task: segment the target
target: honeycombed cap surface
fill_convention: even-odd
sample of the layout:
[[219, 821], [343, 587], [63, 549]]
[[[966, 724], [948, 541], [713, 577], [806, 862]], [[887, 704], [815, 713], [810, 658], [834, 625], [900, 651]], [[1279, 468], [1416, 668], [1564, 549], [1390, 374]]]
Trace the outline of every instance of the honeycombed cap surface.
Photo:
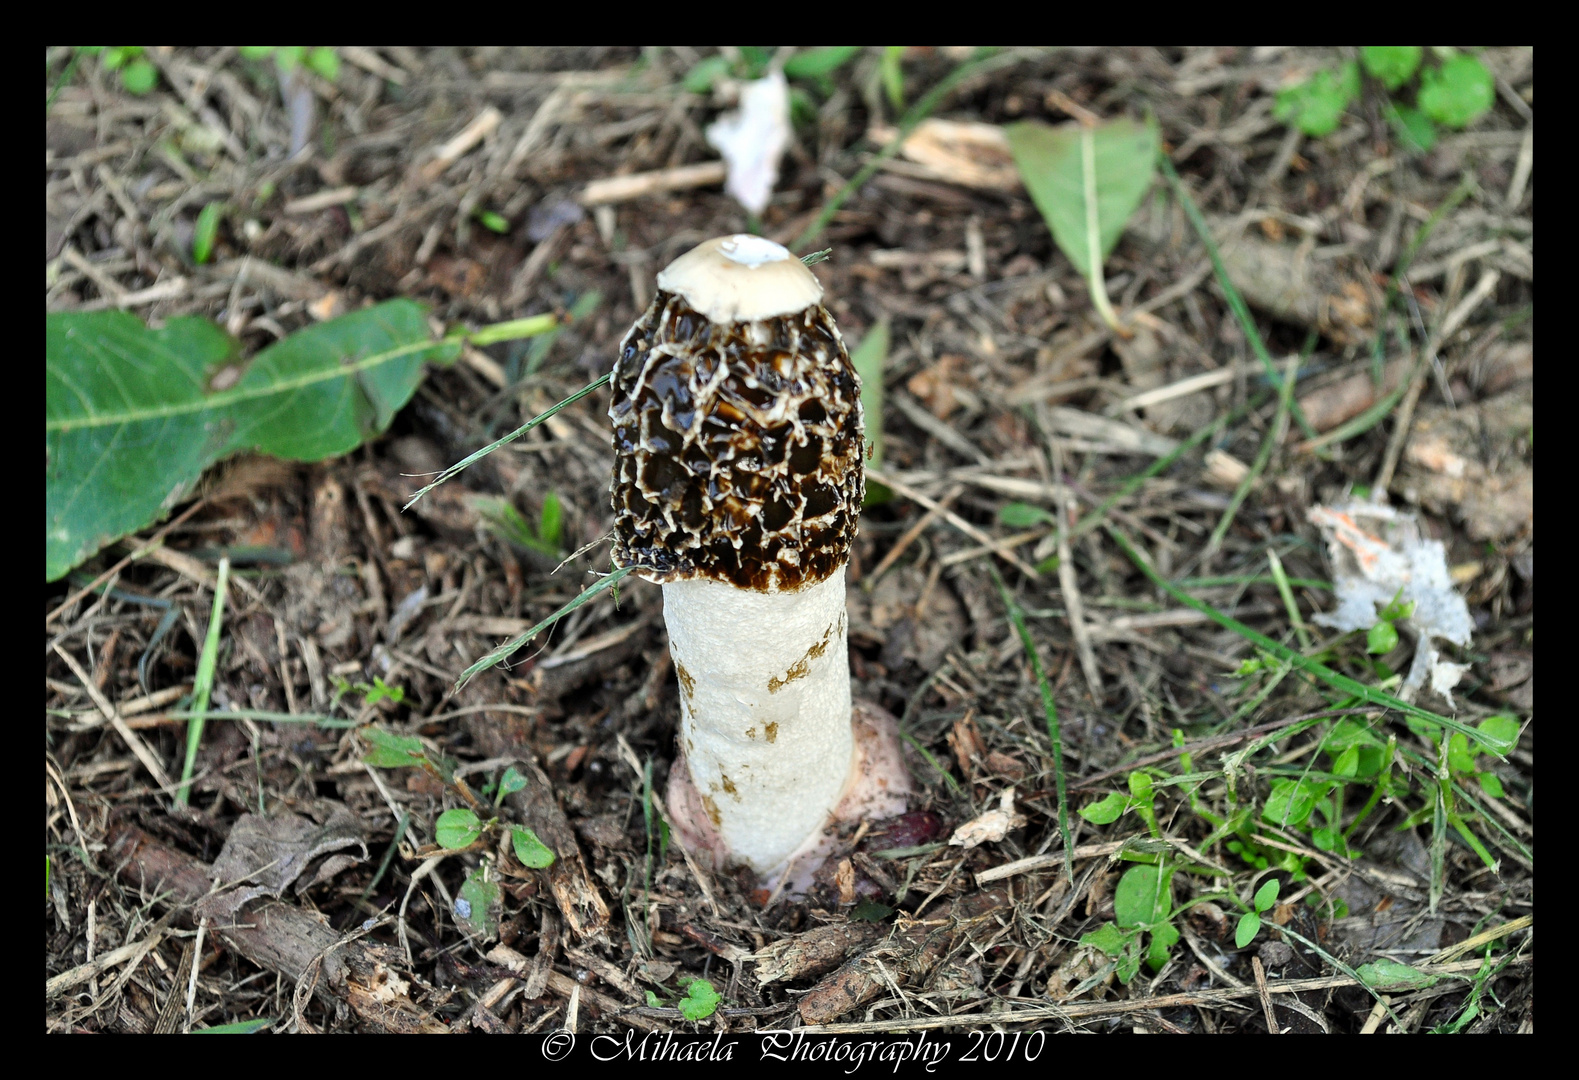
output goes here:
[[615, 463], [612, 490], [615, 524], [614, 562], [659, 583], [705, 578], [763, 591], [793, 590], [824, 580], [847, 561], [864, 495], [863, 426], [858, 380], [832, 316], [815, 300], [793, 313], [739, 322], [712, 321], [682, 297], [663, 289], [621, 343], [612, 378]]

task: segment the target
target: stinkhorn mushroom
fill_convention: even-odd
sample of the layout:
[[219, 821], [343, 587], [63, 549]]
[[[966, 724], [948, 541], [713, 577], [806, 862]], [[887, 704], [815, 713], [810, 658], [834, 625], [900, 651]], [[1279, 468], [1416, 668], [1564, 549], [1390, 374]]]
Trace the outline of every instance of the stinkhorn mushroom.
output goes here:
[[663, 586], [665, 616], [681, 697], [680, 749], [666, 797], [670, 818], [689, 849], [711, 855], [715, 865], [745, 864], [772, 886], [803, 889], [834, 823], [903, 813], [910, 786], [891, 715], [851, 699], [844, 575], [864, 496], [864, 429], [858, 378], [815, 275], [784, 248], [758, 236], [738, 235], [709, 240], [676, 259], [658, 275], [656, 298], [621, 342], [613, 377], [615, 563]]

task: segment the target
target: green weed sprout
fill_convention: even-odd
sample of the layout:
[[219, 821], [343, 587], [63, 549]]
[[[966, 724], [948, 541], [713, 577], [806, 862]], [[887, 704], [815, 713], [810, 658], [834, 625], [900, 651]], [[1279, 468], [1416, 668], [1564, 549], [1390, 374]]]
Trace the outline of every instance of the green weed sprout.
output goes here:
[[[1382, 110], [1406, 149], [1427, 152], [1435, 145], [1438, 126], [1461, 130], [1489, 111], [1495, 99], [1494, 76], [1477, 57], [1445, 48], [1432, 49], [1429, 55], [1420, 46], [1366, 46], [1359, 49], [1360, 62], [1347, 61], [1335, 69], [1321, 69], [1306, 80], [1278, 91], [1272, 115], [1313, 138], [1332, 134], [1361, 90], [1361, 69], [1386, 92]], [[1414, 103], [1406, 100], [1412, 84]]]

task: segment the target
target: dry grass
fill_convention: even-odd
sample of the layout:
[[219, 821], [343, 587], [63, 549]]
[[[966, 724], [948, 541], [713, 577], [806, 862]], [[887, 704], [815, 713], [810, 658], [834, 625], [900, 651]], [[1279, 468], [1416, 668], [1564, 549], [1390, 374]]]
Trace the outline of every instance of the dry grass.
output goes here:
[[[656, 589], [632, 580], [558, 624], [548, 645], [453, 691], [467, 664], [572, 598], [607, 556], [597, 547], [563, 567], [481, 529], [471, 493], [509, 496], [532, 522], [550, 490], [564, 503], [567, 552], [607, 533], [610, 449], [600, 392], [400, 513], [417, 475], [439, 470], [607, 371], [617, 340], [651, 296], [653, 273], [694, 242], [747, 225], [708, 168], [672, 173], [713, 159], [700, 133], [719, 105], [681, 89], [691, 51], [346, 49], [339, 83], [313, 83], [313, 138], [290, 157], [291, 119], [274, 86], [227, 49], [154, 51], [161, 88], [134, 99], [89, 61], [51, 104], [46, 121], [46, 308], [214, 317], [253, 350], [321, 316], [397, 295], [427, 300], [440, 320], [478, 324], [601, 301], [551, 342], [494, 345], [431, 377], [388, 437], [346, 459], [310, 468], [236, 460], [101, 594], [46, 588], [46, 846], [54, 864], [45, 928], [49, 1030], [162, 1031], [269, 1017], [281, 1029], [544, 1031], [563, 1024], [573, 995], [582, 1030], [685, 1025], [642, 993], [704, 974], [725, 996], [712, 1024], [736, 1032], [823, 1018], [848, 1031], [959, 1030], [986, 1023], [1167, 1031], [1430, 1029], [1465, 1017], [1467, 1030], [1531, 1030], [1533, 686], [1531, 51], [1490, 50], [1502, 94], [1493, 113], [1424, 157], [1397, 156], [1372, 102], [1328, 140], [1290, 139], [1268, 110], [1279, 79], [1329, 57], [1295, 50], [1080, 50], [1019, 56], [944, 95], [935, 115], [967, 120], [1064, 119], [1060, 99], [1106, 115], [1156, 113], [1181, 180], [1217, 231], [1273, 358], [1299, 357], [1297, 391], [1281, 408], [1179, 202], [1159, 186], [1108, 263], [1109, 292], [1136, 336], [1108, 333], [1022, 190], [956, 185], [932, 167], [895, 157], [849, 195], [813, 246], [834, 249], [818, 270], [848, 340], [890, 319], [884, 477], [896, 498], [866, 512], [851, 572], [851, 658], [857, 693], [903, 716], [923, 797], [900, 859], [880, 828], [848, 853], [850, 872], [900, 913], [884, 924], [850, 922], [838, 890], [763, 910], [750, 880], [702, 875], [675, 851], [650, 868], [643, 793], [662, 790], [679, 713]], [[1261, 878], [1214, 836], [1210, 816], [1264, 799], [1270, 778], [1327, 765], [1305, 716], [1347, 706], [1319, 681], [1236, 679], [1253, 646], [1150, 584], [1102, 526], [1116, 527], [1166, 579], [1273, 639], [1375, 683], [1361, 645], [1304, 625], [1330, 602], [1331, 569], [1306, 511], [1358, 487], [1383, 487], [1441, 540], [1477, 625], [1457, 717], [1514, 713], [1526, 726], [1476, 829], [1501, 863], [1494, 873], [1444, 824], [1396, 828], [1430, 801], [1431, 741], [1372, 709], [1381, 736], [1396, 734], [1411, 792], [1367, 817], [1352, 860], [1312, 848], [1309, 831], [1251, 825], [1264, 850], [1302, 865], [1255, 945], [1234, 947], [1235, 906]], [[168, 714], [191, 685], [211, 605], [214, 562], [228, 550], [235, 567], [213, 695], [216, 707], [334, 716], [419, 736], [479, 789], [513, 760], [541, 767], [506, 809], [564, 855], [556, 872], [504, 877], [498, 944], [465, 935], [452, 904], [478, 856], [420, 857], [454, 792], [419, 770], [371, 770], [348, 730], [254, 720], [209, 723], [189, 809], [172, 807], [157, 770], [179, 775], [185, 728]], [[276, 903], [298, 951], [282, 959], [217, 918], [196, 930], [192, 904], [237, 819], [260, 806], [327, 819], [344, 808], [371, 857]], [[800, 134], [761, 229], [789, 243], [880, 147], [866, 132], [895, 121], [873, 76], [875, 54], [840, 70]], [[1079, 938], [1112, 917], [1121, 852], [1204, 866], [1177, 878], [1183, 934], [1167, 964], [1122, 986]], [[994, 561], [1022, 608], [1059, 709], [1072, 808], [1155, 769], [1157, 836], [1132, 813], [1105, 827], [1071, 817], [1074, 881], [1065, 877], [1041, 693], [988, 569]], [[1390, 995], [1390, 1012], [1346, 973], [1377, 956], [1473, 976], [1490, 949], [1496, 973]], [[1010, 786], [1026, 825], [969, 852], [928, 841], [992, 807]], [[820, 962], [768, 983], [752, 955], [825, 938]], [[911, 101], [956, 66], [943, 51], [912, 51], [904, 66]], [[216, 200], [228, 207], [213, 262], [190, 262], [197, 213]], [[615, 201], [576, 202], [589, 184], [646, 172]], [[1007, 502], [1043, 507], [1043, 524], [1001, 524]], [[1389, 277], [1409, 253], [1401, 300], [1381, 315]], [[1133, 479], [1202, 429], [1209, 431], [1154, 476]], [[142, 545], [131, 540], [84, 567], [91, 577]], [[375, 675], [405, 698], [366, 703]], [[504, 236], [477, 224], [483, 209], [510, 221]], [[354, 937], [326, 962], [311, 943]], [[1370, 791], [1350, 784], [1347, 820]], [[368, 987], [392, 976], [395, 1005]]]

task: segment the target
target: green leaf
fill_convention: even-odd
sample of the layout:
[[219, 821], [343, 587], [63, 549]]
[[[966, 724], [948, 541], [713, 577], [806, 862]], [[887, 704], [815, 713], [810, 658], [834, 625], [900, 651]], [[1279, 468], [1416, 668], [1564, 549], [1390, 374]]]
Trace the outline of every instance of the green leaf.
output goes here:
[[1293, 828], [1302, 825], [1309, 817], [1322, 793], [1322, 786], [1314, 781], [1278, 778], [1271, 781], [1271, 790], [1263, 812], [1263, 819], [1285, 828]]
[[998, 511], [998, 521], [1008, 527], [1021, 529], [1032, 528], [1045, 524], [1056, 526], [1057, 520], [1052, 514], [1040, 507], [1020, 502], [1011, 502], [1000, 507]]
[[1518, 741], [1520, 730], [1519, 720], [1509, 715], [1494, 715], [1479, 722], [1477, 729], [1490, 740], [1490, 745], [1486, 748], [1495, 753], [1506, 754], [1514, 749]]
[[509, 766], [499, 780], [499, 790], [501, 798], [522, 790], [527, 786], [527, 781], [524, 775], [513, 766]]
[[189, 1034], [253, 1034], [266, 1029], [274, 1023], [274, 1017], [264, 1017], [251, 1020], [243, 1021], [204, 1028], [192, 1029]]
[[1253, 898], [1255, 911], [1263, 912], [1271, 908], [1275, 903], [1279, 893], [1280, 883], [1274, 878], [1268, 880], [1258, 889]]
[[557, 554], [560, 549], [563, 511], [561, 502], [555, 491], [549, 491], [545, 497], [541, 510], [537, 536], [538, 540], [551, 552]]
[[695, 1022], [712, 1015], [723, 999], [707, 979], [695, 978], [688, 983], [686, 996], [679, 1001], [678, 1005], [685, 1019]]
[[869, 461], [872, 467], [880, 468], [883, 462], [883, 440], [882, 425], [884, 394], [884, 370], [889, 352], [890, 336], [889, 322], [886, 317], [874, 324], [851, 354], [851, 361], [861, 382], [860, 396], [870, 456]]
[[120, 69], [132, 58], [140, 54], [141, 47], [110, 47], [105, 49], [101, 58], [101, 65], [104, 70], [113, 71]]
[[649, 989], [644, 991], [646, 1000], [648, 1007], [655, 1008], [662, 1007], [662, 1003], [654, 991]]
[[1325, 136], [1336, 130], [1347, 107], [1359, 92], [1359, 69], [1352, 60], [1342, 65], [1338, 71], [1322, 70], [1303, 83], [1280, 90], [1276, 96], [1273, 112], [1274, 118], [1297, 127], [1306, 134], [1315, 137]]
[[1357, 775], [1359, 767], [1360, 747], [1356, 746], [1351, 746], [1335, 757], [1331, 770], [1333, 774], [1345, 777], [1351, 778]]
[[468, 808], [453, 808], [442, 813], [435, 823], [435, 841], [443, 848], [453, 850], [466, 848], [476, 841], [481, 834], [481, 824], [477, 815]]
[[1367, 635], [1367, 652], [1373, 655], [1387, 655], [1398, 645], [1399, 635], [1393, 623], [1386, 621], [1379, 621], [1370, 628]]
[[855, 905], [848, 914], [848, 918], [852, 921], [863, 922], [879, 922], [891, 915], [894, 909], [873, 900], [867, 899]]
[[900, 62], [906, 50], [904, 46], [886, 46], [880, 58], [880, 78], [890, 105], [897, 111], [904, 108], [904, 89], [903, 74]]
[[1351, 747], [1379, 747], [1384, 745], [1383, 741], [1377, 738], [1365, 723], [1345, 718], [1339, 720], [1323, 740], [1321, 747], [1329, 753], [1336, 755]]
[[512, 845], [515, 856], [524, 866], [535, 869], [545, 869], [555, 862], [555, 854], [537, 836], [531, 829], [518, 826], [512, 826]]
[[1476, 775], [1478, 783], [1484, 793], [1495, 798], [1500, 798], [1504, 796], [1505, 792], [1499, 777], [1495, 774], [1490, 772], [1481, 772]]
[[224, 204], [211, 201], [205, 205], [199, 215], [194, 228], [192, 244], [192, 257], [194, 262], [200, 265], [207, 263], [211, 257]]
[[1448, 749], [1448, 762], [1450, 771], [1454, 774], [1460, 774], [1471, 773], [1475, 771], [1475, 753], [1471, 750], [1468, 739], [1463, 733], [1454, 733], [1449, 736]]
[[1081, 808], [1078, 813], [1089, 822], [1100, 825], [1108, 824], [1118, 819], [1128, 806], [1129, 800], [1125, 795], [1114, 791], [1101, 800]]
[[316, 47], [306, 54], [305, 62], [308, 67], [327, 81], [333, 82], [337, 80], [340, 68], [340, 60], [334, 49], [329, 47]]
[[1153, 790], [1153, 781], [1150, 775], [1140, 770], [1130, 772], [1127, 776], [1127, 784], [1132, 795], [1138, 799], [1149, 799]]
[[1081, 937], [1079, 944], [1097, 949], [1110, 956], [1119, 956], [1133, 937], [1132, 933], [1127, 934], [1110, 921], [1095, 930], [1087, 933]]
[[1154, 971], [1160, 970], [1168, 961], [1172, 948], [1180, 940], [1181, 932], [1169, 923], [1163, 923], [1153, 927], [1147, 955], [1147, 964]]
[[722, 55], [715, 55], [699, 62], [687, 73], [683, 80], [684, 89], [690, 93], [703, 94], [710, 92], [715, 82], [720, 78], [727, 76], [730, 70], [730, 61]]
[[1405, 149], [1422, 153], [1429, 152], [1435, 144], [1437, 135], [1435, 127], [1429, 117], [1418, 108], [1388, 101], [1383, 110]]
[[274, 57], [277, 65], [281, 71], [289, 72], [300, 66], [306, 56], [306, 46], [281, 46], [275, 48]]
[[272, 46], [240, 46], [237, 52], [246, 60], [260, 60], [265, 59], [272, 55], [276, 47]]
[[487, 210], [479, 210], [475, 215], [477, 221], [486, 228], [498, 234], [506, 234], [510, 232], [511, 227], [508, 219], [496, 212]]
[[1382, 83], [1389, 91], [1395, 90], [1410, 79], [1419, 68], [1423, 50], [1418, 46], [1367, 46], [1360, 49], [1362, 62], [1367, 72]]
[[1448, 127], [1463, 128], [1491, 109], [1495, 95], [1494, 78], [1476, 57], [1460, 54], [1447, 59], [1440, 67], [1426, 69], [1421, 76], [1421, 87], [1417, 99], [1420, 108], [1432, 119]]
[[363, 760], [375, 768], [394, 768], [420, 766], [426, 757], [421, 741], [415, 736], [398, 736], [377, 727], [366, 727], [361, 733], [371, 746], [371, 751]]
[[1119, 958], [1115, 973], [1121, 984], [1127, 986], [1135, 977], [1138, 973], [1140, 965], [1140, 957], [1137, 949], [1130, 949]]
[[1235, 934], [1235, 943], [1237, 948], [1244, 948], [1251, 943], [1260, 930], [1262, 922], [1261, 916], [1255, 912], [1249, 912], [1242, 915], [1238, 923]]
[[464, 881], [454, 907], [454, 912], [457, 920], [468, 932], [490, 940], [497, 935], [499, 913], [501, 909], [502, 891], [499, 883], [490, 879], [486, 861], [473, 870]]
[[794, 55], [784, 65], [783, 71], [786, 78], [792, 79], [825, 77], [846, 63], [859, 52], [859, 46], [829, 46], [808, 49]]
[[139, 57], [127, 64], [121, 74], [122, 85], [131, 94], [140, 96], [152, 92], [158, 81], [158, 71], [151, 62]]
[[[1055, 127], [1028, 120], [1007, 126], [1005, 132], [1022, 179], [1060, 248], [1084, 278], [1092, 272], [1082, 131], [1079, 123]], [[1091, 134], [1096, 197], [1097, 246], [1100, 261], [1104, 261], [1116, 245], [1130, 217], [1140, 204], [1152, 182], [1160, 139], [1156, 123], [1121, 119], [1098, 125]]]
[[1430, 975], [1395, 960], [1383, 958], [1363, 965], [1356, 969], [1356, 973], [1365, 985], [1374, 989], [1420, 989], [1432, 986], [1440, 980], [1439, 976]]
[[240, 364], [238, 343], [205, 319], [176, 318], [154, 331], [126, 312], [46, 314], [46, 579], [54, 581], [102, 547], [154, 521], [185, 498], [206, 467], [240, 450], [254, 450], [291, 460], [315, 461], [347, 452], [384, 430], [421, 381], [424, 361], [451, 362], [459, 353], [459, 342], [431, 342], [423, 306], [408, 300], [395, 300], [298, 331]]
[[1114, 890], [1114, 922], [1120, 927], [1149, 925], [1163, 922], [1172, 911], [1171, 882], [1172, 872], [1159, 866], [1139, 865], [1127, 870]]

